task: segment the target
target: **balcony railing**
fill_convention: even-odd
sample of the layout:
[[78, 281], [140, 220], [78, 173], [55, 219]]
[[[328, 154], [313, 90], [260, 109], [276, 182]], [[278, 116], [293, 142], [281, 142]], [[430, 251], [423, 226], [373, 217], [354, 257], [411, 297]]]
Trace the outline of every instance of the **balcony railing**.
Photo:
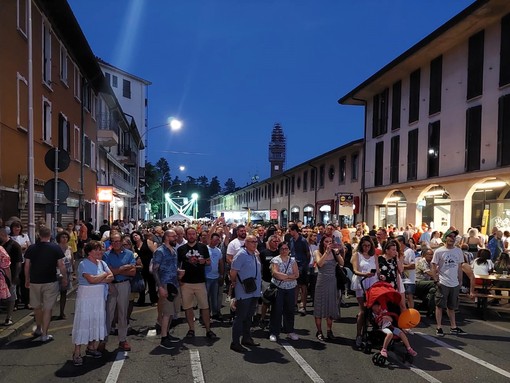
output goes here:
[[111, 147], [117, 145], [119, 142], [119, 136], [120, 132], [119, 125], [117, 120], [111, 117], [110, 113], [101, 113], [96, 116], [96, 120], [98, 128], [97, 136], [99, 144], [105, 147]]
[[114, 173], [111, 177], [111, 184], [116, 188], [120, 189], [126, 194], [131, 197], [135, 197], [135, 186], [130, 183], [120, 176]]

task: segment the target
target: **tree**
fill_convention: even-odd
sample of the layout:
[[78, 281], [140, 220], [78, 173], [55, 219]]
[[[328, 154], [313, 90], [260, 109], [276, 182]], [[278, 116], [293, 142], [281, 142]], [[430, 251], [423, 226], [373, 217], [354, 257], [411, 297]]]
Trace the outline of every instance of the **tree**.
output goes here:
[[236, 189], [236, 185], [233, 179], [232, 178], [228, 178], [224, 185], [224, 192], [226, 193], [230, 193], [235, 191]]
[[217, 176], [214, 176], [211, 180], [210, 184], [209, 185], [209, 195], [210, 197], [215, 195], [221, 192], [221, 186]]

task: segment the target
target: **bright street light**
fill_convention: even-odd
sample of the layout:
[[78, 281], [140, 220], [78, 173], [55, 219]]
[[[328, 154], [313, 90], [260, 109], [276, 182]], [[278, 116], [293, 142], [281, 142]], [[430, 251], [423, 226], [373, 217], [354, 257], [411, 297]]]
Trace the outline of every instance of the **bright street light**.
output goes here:
[[170, 116], [168, 124], [174, 132], [175, 131], [180, 130], [182, 127], [182, 121], [179, 120], [175, 118], [171, 117]]
[[187, 168], [183, 165], [180, 165], [179, 168], [180, 171], [183, 171]]

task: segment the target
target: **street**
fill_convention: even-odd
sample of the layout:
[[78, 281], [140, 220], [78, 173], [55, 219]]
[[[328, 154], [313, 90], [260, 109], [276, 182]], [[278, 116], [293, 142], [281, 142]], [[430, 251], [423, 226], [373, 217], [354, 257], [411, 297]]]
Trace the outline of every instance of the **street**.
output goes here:
[[342, 317], [332, 328], [337, 339], [320, 343], [315, 337], [315, 328], [310, 304], [306, 317], [296, 316], [296, 331], [301, 338], [298, 342], [282, 339], [279, 344], [269, 342], [267, 332], [254, 327], [253, 338], [262, 345], [252, 348], [243, 355], [229, 350], [231, 332], [229, 323], [213, 322], [213, 328], [219, 338], [212, 342], [205, 337], [205, 329], [196, 322], [196, 339], [183, 339], [188, 329], [185, 323], [179, 324], [172, 333], [183, 340], [170, 350], [159, 347], [159, 338], [153, 329], [157, 310], [153, 307], [135, 307], [130, 338], [132, 352], [116, 352], [117, 336], [110, 336], [106, 354], [100, 359], [85, 357], [83, 366], [75, 367], [71, 360], [72, 349], [71, 336], [75, 293], [68, 297], [67, 320], [53, 320], [49, 331], [56, 339], [46, 344], [34, 341], [29, 328], [4, 345], [0, 350], [0, 381], [9, 383], [48, 382], [161, 382], [168, 381], [191, 382], [340, 382], [344, 381], [385, 382], [405, 381], [420, 382], [480, 382], [484, 381], [497, 382], [510, 381], [510, 324], [507, 316], [500, 318], [494, 314], [486, 321], [476, 319], [476, 312], [462, 306], [458, 319], [459, 324], [469, 334], [461, 337], [448, 334], [449, 324], [444, 321], [445, 338], [435, 337], [434, 323], [422, 316], [422, 321], [409, 337], [412, 346], [419, 353], [412, 364], [402, 364], [403, 347], [400, 343], [390, 352], [389, 361], [384, 368], [372, 364], [372, 356], [354, 349], [355, 317], [357, 310], [354, 298], [348, 298], [349, 308], [342, 309]]

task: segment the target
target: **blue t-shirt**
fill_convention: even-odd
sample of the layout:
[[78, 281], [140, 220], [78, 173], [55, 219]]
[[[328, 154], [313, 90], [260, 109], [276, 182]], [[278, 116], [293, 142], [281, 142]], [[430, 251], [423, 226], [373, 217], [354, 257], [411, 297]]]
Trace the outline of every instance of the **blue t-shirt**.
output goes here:
[[205, 267], [206, 277], [208, 279], [217, 279], [220, 277], [219, 270], [219, 263], [222, 257], [222, 254], [220, 249], [216, 247], [212, 248], [208, 246], [207, 245], [209, 252], [211, 261], [210, 265]]
[[105, 262], [101, 261], [98, 263], [91, 262], [87, 257], [78, 265], [78, 282], [80, 286], [85, 286], [96, 285], [98, 284], [90, 284], [87, 280], [83, 275], [84, 273], [92, 275], [99, 275], [105, 272], [111, 272]]
[[[136, 263], [133, 252], [127, 249], [123, 249], [118, 255], [112, 250], [107, 251], [104, 255], [103, 259], [106, 263], [110, 269], [116, 269], [122, 266], [127, 265], [135, 265]], [[123, 275], [115, 275], [115, 282], [122, 282], [126, 280], [130, 280], [131, 277]]]
[[[236, 299], [244, 299], [261, 296], [261, 265], [259, 259], [254, 255], [250, 255], [245, 248], [241, 248], [235, 256], [234, 256], [231, 269], [238, 271], [237, 282], [235, 285], [235, 295]], [[255, 276], [257, 288], [253, 293], [246, 293], [243, 285], [240, 281]]]
[[159, 265], [158, 271], [158, 275], [161, 283], [166, 287], [166, 284], [171, 283], [176, 287], [179, 286], [177, 277], [178, 259], [177, 253], [174, 249], [172, 252], [169, 248], [164, 245], [162, 245], [154, 252], [152, 260], [153, 266]]

